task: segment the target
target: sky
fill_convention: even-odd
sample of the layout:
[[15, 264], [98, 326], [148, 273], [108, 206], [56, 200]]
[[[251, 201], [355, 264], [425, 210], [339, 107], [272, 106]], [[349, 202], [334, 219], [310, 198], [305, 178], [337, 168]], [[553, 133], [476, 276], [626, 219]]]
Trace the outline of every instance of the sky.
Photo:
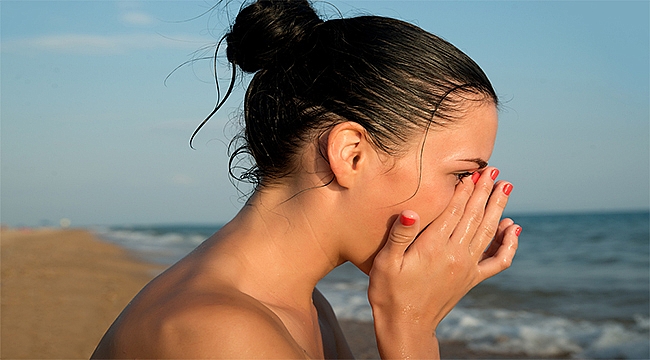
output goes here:
[[[58, 225], [61, 218], [69, 218], [74, 226], [186, 223], [224, 223], [237, 213], [245, 198], [238, 190], [248, 191], [246, 184], [233, 185], [228, 177], [228, 143], [237, 130], [237, 114], [243, 98], [242, 84], [224, 107], [196, 137], [193, 150], [187, 145], [192, 131], [214, 107], [216, 97], [211, 60], [200, 60], [210, 55], [232, 16], [222, 11], [200, 16], [214, 4], [207, 1], [4, 1], [0, 1], [0, 222], [10, 226]], [[648, 210], [650, 201], [649, 87], [650, 3], [646, 1], [347, 1], [329, 0], [345, 17], [369, 13], [407, 20], [451, 42], [472, 57], [486, 72], [501, 99], [499, 134], [490, 164], [501, 169], [501, 177], [515, 184], [507, 214], [601, 211]], [[331, 6], [321, 1], [314, 6], [331, 17], [337, 13]]]

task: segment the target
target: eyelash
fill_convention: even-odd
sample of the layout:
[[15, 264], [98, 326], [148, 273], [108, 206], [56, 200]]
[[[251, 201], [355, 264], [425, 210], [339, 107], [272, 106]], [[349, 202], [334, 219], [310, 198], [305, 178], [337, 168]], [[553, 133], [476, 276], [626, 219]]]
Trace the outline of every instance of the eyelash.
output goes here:
[[474, 173], [470, 172], [464, 172], [462, 173], [456, 174], [456, 176], [459, 182], [463, 180], [463, 179], [472, 175]]

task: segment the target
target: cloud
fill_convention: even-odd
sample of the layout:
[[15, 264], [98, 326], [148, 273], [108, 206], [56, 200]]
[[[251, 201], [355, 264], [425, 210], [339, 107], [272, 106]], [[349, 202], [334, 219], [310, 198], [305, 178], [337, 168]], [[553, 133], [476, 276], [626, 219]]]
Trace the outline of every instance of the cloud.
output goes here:
[[2, 52], [50, 52], [89, 55], [101, 55], [125, 53], [131, 50], [171, 49], [178, 48], [195, 50], [203, 45], [213, 42], [213, 39], [201, 38], [182, 35], [172, 36], [165, 36], [154, 33], [140, 33], [138, 34], [104, 35], [86, 34], [67, 34], [47, 35], [25, 38], [8, 39], [2, 43]]
[[147, 14], [140, 12], [129, 11], [122, 14], [121, 17], [122, 22], [129, 25], [144, 26], [153, 24], [156, 20], [154, 18]]

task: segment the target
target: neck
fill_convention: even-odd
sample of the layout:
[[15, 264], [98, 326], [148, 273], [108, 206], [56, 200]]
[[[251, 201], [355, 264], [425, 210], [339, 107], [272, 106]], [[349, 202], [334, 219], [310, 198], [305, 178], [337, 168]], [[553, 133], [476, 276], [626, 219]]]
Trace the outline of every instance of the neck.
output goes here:
[[255, 193], [240, 212], [223, 230], [219, 245], [230, 248], [229, 254], [237, 258], [241, 276], [237, 276], [237, 283], [241, 290], [271, 306], [310, 310], [313, 290], [318, 281], [342, 262], [337, 244], [335, 229], [325, 215], [329, 205], [326, 198], [319, 195], [319, 191], [308, 191], [292, 198], [292, 194], [288, 187], [279, 187], [261, 189]]

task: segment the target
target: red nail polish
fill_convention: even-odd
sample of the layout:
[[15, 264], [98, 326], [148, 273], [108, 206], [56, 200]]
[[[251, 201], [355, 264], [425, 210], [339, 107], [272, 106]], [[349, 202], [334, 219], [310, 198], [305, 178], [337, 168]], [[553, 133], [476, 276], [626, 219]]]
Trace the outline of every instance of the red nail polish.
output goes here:
[[511, 192], [513, 188], [513, 185], [509, 183], [503, 187], [503, 191], [506, 195], [510, 195]]
[[410, 226], [414, 224], [415, 224], [416, 220], [413, 218], [408, 217], [404, 215], [401, 215], [400, 217], [400, 221], [402, 225], [406, 226]]
[[516, 236], [520, 236], [521, 232], [522, 232], [522, 228], [521, 227], [517, 227], [516, 231], [515, 229], [515, 234]]
[[491, 172], [490, 176], [492, 180], [496, 180], [496, 178], [497, 178], [499, 174], [499, 170], [497, 169], [493, 169]]
[[481, 175], [479, 172], [474, 172], [471, 177], [472, 182], [475, 184], [477, 183]]

